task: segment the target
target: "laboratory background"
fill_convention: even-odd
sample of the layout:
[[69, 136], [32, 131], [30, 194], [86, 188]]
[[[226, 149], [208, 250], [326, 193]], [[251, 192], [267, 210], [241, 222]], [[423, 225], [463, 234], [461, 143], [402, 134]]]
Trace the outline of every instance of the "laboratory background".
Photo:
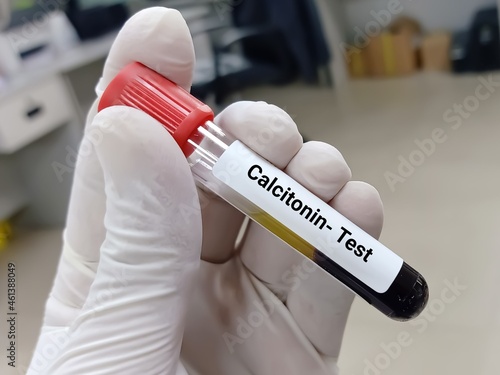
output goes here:
[[[356, 179], [375, 185], [384, 203], [385, 218], [381, 241], [421, 272], [430, 286], [430, 300], [424, 313], [412, 322], [402, 323], [391, 320], [356, 297], [347, 325], [339, 365], [343, 375], [499, 374], [498, 353], [500, 349], [500, 231], [500, 38], [498, 5], [495, 0], [182, 0], [0, 0], [0, 288], [1, 374], [25, 374], [36, 341], [44, 306], [57, 266], [77, 153], [87, 112], [95, 98], [94, 89], [112, 43], [120, 27], [134, 13], [149, 6], [164, 6], [178, 9], [186, 19], [195, 42], [196, 64], [192, 93], [212, 106], [217, 113], [236, 100], [261, 100], [278, 105], [292, 116], [305, 140], [330, 142], [342, 152]], [[19, 313], [18, 369], [9, 368], [4, 354], [7, 304], [6, 283], [9, 262], [16, 263]]]

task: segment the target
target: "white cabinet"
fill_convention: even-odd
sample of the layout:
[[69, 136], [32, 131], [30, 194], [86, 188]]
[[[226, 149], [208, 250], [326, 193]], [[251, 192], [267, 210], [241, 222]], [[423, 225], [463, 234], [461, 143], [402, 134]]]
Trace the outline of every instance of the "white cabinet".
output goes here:
[[3, 91], [0, 96], [0, 220], [8, 218], [20, 211], [23, 225], [35, 226], [42, 225], [61, 225], [64, 220], [71, 183], [71, 176], [69, 172], [63, 182], [59, 180], [52, 167], [53, 162], [65, 163], [68, 152], [66, 148], [77, 149], [81, 131], [81, 123], [78, 118], [72, 91], [67, 82], [67, 78], [62, 74], [48, 74], [31, 80], [29, 76], [25, 77], [26, 85], [13, 85], [12, 90]]
[[62, 76], [53, 76], [21, 91], [0, 102], [0, 153], [6, 154], [13, 153], [58, 127], [70, 121], [74, 116], [74, 107]]

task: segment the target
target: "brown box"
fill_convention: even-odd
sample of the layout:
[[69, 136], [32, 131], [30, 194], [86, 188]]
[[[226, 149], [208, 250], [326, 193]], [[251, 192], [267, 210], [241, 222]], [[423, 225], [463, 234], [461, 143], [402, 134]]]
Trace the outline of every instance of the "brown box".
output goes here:
[[366, 57], [365, 59], [366, 51], [367, 50], [363, 49], [352, 48], [347, 51], [349, 72], [352, 78], [362, 78], [367, 76]]
[[417, 70], [417, 61], [416, 50], [414, 46], [414, 34], [404, 33], [392, 34], [393, 38], [393, 42], [395, 54], [396, 66], [396, 75], [407, 75], [413, 73]]
[[421, 55], [422, 69], [428, 71], [446, 71], [450, 70], [450, 61], [449, 52], [451, 44], [451, 35], [445, 32], [441, 32], [428, 35], [423, 39], [421, 47]]
[[354, 47], [348, 55], [355, 58], [349, 60], [349, 67], [352, 77], [361, 77], [365, 76], [376, 77], [398, 76], [411, 74], [418, 69], [416, 42], [419, 38], [421, 34], [421, 27], [417, 20], [408, 17], [399, 17], [387, 28], [379, 34], [372, 37], [362, 51], [355, 56], [351, 52], [358, 49]]
[[404, 16], [400, 16], [389, 25], [389, 31], [394, 34], [406, 33], [414, 36], [418, 36], [422, 33], [422, 29], [420, 24], [417, 20], [410, 17]]
[[416, 71], [417, 67], [416, 55], [412, 34], [404, 32], [395, 34], [393, 33], [385, 32], [369, 40], [371, 41], [366, 48], [365, 57], [365, 62], [367, 74], [374, 77], [391, 76], [398, 76], [410, 74]]
[[377, 77], [385, 76], [386, 72], [385, 71], [384, 63], [383, 42], [381, 36], [376, 36], [370, 40], [368, 44], [365, 49], [365, 61], [367, 74], [368, 76]]

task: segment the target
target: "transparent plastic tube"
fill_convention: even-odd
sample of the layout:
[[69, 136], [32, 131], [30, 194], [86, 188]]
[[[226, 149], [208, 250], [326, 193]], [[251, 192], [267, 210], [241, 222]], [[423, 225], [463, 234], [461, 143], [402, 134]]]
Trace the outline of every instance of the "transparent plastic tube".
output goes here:
[[404, 321], [416, 317], [424, 308], [428, 299], [428, 287], [423, 277], [394, 253], [314, 195], [273, 165], [259, 156], [239, 141], [231, 138], [212, 122], [213, 114], [211, 110], [188, 93], [157, 73], [138, 63], [133, 63], [125, 68], [108, 87], [101, 100], [99, 110], [114, 105], [127, 105], [144, 111], [161, 122], [177, 141], [187, 158], [197, 184], [216, 194], [318, 265], [384, 314], [396, 320]]

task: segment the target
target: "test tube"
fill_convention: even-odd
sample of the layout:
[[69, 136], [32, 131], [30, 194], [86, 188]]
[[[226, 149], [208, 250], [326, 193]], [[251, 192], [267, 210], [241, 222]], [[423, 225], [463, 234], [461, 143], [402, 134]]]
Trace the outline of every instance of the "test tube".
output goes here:
[[253, 151], [240, 141], [233, 138], [213, 123], [214, 115], [210, 108], [183, 89], [158, 73], [139, 63], [135, 62], [126, 66], [107, 87], [99, 103], [98, 110], [117, 105], [129, 106], [141, 110], [159, 121], [178, 143], [188, 161], [197, 185], [214, 193], [308, 258], [378, 310], [394, 320], [404, 321], [415, 318], [425, 308], [429, 295], [427, 283], [423, 277], [400, 257], [279, 169]]

